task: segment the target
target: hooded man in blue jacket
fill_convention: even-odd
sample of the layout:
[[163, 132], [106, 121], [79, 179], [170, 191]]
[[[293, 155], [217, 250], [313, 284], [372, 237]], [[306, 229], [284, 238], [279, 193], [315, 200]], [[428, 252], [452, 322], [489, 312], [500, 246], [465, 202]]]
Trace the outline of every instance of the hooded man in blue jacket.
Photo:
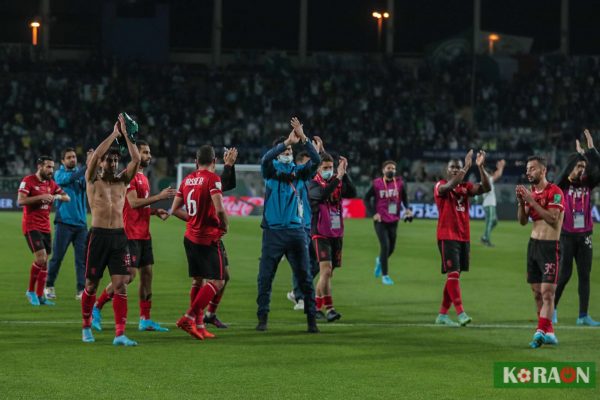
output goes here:
[[[55, 182], [71, 197], [71, 202], [55, 202], [55, 239], [53, 245], [52, 257], [49, 263], [45, 293], [47, 298], [54, 299], [56, 295], [54, 285], [64, 256], [70, 244], [74, 246], [76, 280], [76, 299], [80, 300], [82, 292], [85, 286], [85, 253], [87, 233], [87, 202], [85, 176], [86, 167], [77, 167], [77, 156], [74, 148], [68, 147], [63, 150], [61, 160], [62, 164], [59, 170], [54, 173]], [[88, 153], [88, 158], [92, 151], [91, 149]]]
[[[274, 142], [274, 147], [263, 156], [261, 162], [261, 170], [266, 186], [263, 216], [261, 226], [263, 230], [262, 247], [258, 278], [257, 316], [259, 321], [256, 330], [261, 331], [267, 330], [267, 324], [273, 279], [282, 256], [286, 255], [304, 296], [304, 311], [307, 316], [308, 332], [315, 333], [319, 331], [316, 324], [315, 292], [309, 265], [309, 241], [305, 229], [310, 229], [311, 213], [308, 197], [307, 183], [313, 176], [320, 161], [317, 151], [304, 133], [301, 122], [295, 117], [291, 121], [293, 130], [287, 138], [281, 137]], [[292, 145], [300, 144], [311, 158], [306, 164], [294, 165]]]

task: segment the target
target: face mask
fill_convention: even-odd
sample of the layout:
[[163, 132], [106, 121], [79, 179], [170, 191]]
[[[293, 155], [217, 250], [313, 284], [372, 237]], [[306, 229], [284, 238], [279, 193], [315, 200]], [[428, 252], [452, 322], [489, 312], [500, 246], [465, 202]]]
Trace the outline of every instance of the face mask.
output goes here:
[[292, 155], [286, 155], [288, 156], [281, 154], [283, 155], [279, 155], [277, 159], [278, 159], [278, 161], [284, 164], [288, 164], [292, 162], [293, 158]]
[[393, 178], [395, 176], [395, 172], [393, 171], [388, 171], [385, 173], [385, 177], [389, 179]]
[[320, 173], [321, 177], [325, 180], [329, 180], [333, 175], [333, 171], [331, 170], [327, 170], [329, 171], [321, 171]]

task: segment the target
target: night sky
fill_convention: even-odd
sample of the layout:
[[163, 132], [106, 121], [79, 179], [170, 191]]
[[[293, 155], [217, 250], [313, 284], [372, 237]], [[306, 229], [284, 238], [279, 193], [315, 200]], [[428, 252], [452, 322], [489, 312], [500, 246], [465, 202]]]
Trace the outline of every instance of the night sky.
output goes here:
[[[271, 49], [296, 50], [298, 41], [299, 0], [223, 0], [223, 49]], [[373, 10], [385, 10], [386, 0], [309, 0], [308, 23], [308, 51], [347, 51], [370, 52], [376, 51], [376, 20], [370, 15]], [[448, 37], [465, 32], [472, 28], [473, 13], [471, 0], [396, 0], [395, 21], [395, 53], [422, 54], [428, 45]], [[489, 31], [534, 37], [533, 53], [554, 52], [559, 46], [560, 0], [482, 0], [481, 29]], [[144, 15], [152, 12], [154, 3], [170, 3], [170, 48], [210, 49], [213, 0], [147, 1], [116, 1], [120, 15]], [[104, 1], [50, 0], [53, 17], [50, 45], [87, 46], [99, 46], [101, 38], [101, 14]], [[571, 54], [600, 54], [600, 0], [570, 0]], [[29, 21], [39, 14], [39, 0], [0, 0], [0, 43], [26, 43], [30, 41]]]

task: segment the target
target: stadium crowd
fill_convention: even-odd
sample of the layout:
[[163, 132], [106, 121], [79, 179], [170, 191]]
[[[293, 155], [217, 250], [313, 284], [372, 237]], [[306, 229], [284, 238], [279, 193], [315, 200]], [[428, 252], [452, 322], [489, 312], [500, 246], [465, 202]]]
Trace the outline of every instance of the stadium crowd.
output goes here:
[[[434, 63], [426, 59], [415, 65], [390, 62], [374, 63], [366, 62], [344, 67], [343, 62], [323, 61], [316, 69], [294, 69], [285, 58], [275, 57], [260, 67], [241, 62], [219, 70], [197, 65], [160, 65], [118, 64], [102, 59], [91, 59], [85, 63], [75, 62], [37, 63], [0, 57], [0, 147], [0, 171], [3, 176], [21, 176], [34, 168], [27, 162], [46, 152], [58, 160], [60, 148], [75, 146], [80, 154], [111, 130], [114, 113], [125, 109], [140, 122], [142, 136], [148, 139], [156, 157], [166, 157], [167, 174], [174, 175], [176, 163], [194, 159], [185, 151], [208, 141], [217, 148], [235, 146], [241, 149], [239, 163], [257, 163], [271, 139], [287, 130], [286, 122], [291, 110], [302, 119], [312, 135], [328, 136], [328, 144], [353, 160], [352, 174], [367, 180], [384, 159], [400, 160], [399, 169], [409, 180], [424, 181], [438, 179], [442, 170], [420, 162], [423, 150], [462, 150], [468, 147], [485, 148], [492, 154], [497, 150], [553, 153], [558, 149], [573, 150], [574, 140], [584, 127], [594, 130], [600, 108], [600, 70], [597, 59], [589, 57], [565, 58], [557, 56], [527, 57], [519, 60], [518, 72], [509, 80], [500, 79], [487, 58], [478, 61], [474, 109], [470, 108], [472, 60], [465, 56], [446, 63]], [[510, 165], [505, 175], [511, 176]]]

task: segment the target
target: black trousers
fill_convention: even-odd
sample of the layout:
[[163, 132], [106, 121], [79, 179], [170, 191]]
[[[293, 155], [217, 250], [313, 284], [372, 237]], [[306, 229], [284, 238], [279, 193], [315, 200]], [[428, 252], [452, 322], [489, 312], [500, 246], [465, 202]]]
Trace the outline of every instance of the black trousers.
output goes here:
[[558, 285], [555, 296], [555, 307], [557, 306], [564, 290], [571, 277], [573, 269], [573, 260], [575, 260], [577, 267], [578, 278], [579, 308], [580, 314], [587, 314], [588, 310], [590, 294], [590, 279], [592, 264], [592, 256], [593, 254], [591, 233], [579, 235], [561, 235], [560, 239], [561, 253]]
[[381, 222], [374, 222], [375, 231], [380, 244], [380, 253], [379, 258], [381, 265], [383, 275], [388, 275], [388, 259], [394, 251], [396, 243], [398, 222], [387, 223]]

